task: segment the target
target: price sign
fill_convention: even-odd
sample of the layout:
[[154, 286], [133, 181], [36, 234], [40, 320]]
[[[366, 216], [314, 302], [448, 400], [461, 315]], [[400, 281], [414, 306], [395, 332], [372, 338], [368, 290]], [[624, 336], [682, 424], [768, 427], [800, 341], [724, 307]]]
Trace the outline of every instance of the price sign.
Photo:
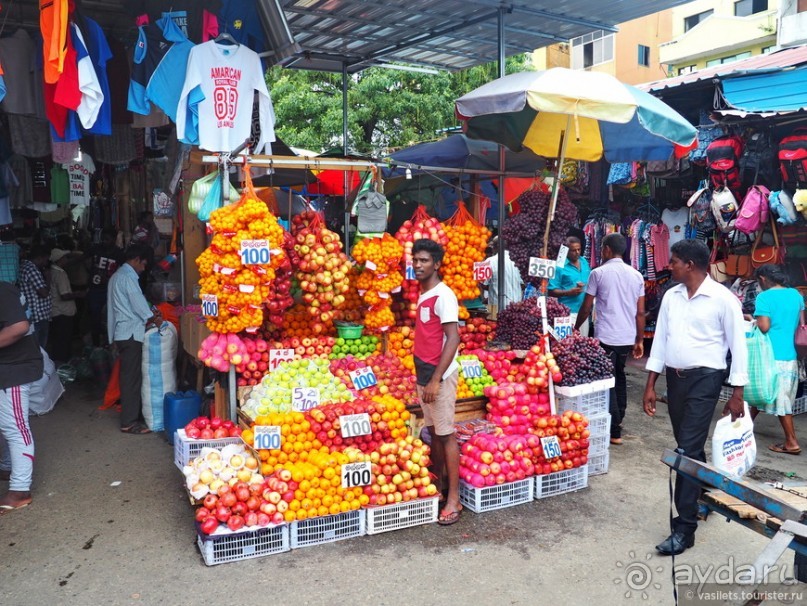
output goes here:
[[557, 267], [563, 268], [565, 265], [569, 249], [566, 245], [560, 245], [559, 250], [556, 260]]
[[202, 315], [210, 317], [218, 317], [219, 313], [219, 308], [217, 295], [211, 294], [201, 294], [202, 308]]
[[492, 269], [490, 261], [485, 261], [481, 262], [474, 262], [473, 269], [473, 279], [478, 282], [481, 282], [489, 280], [492, 278]]
[[529, 276], [545, 279], [552, 279], [555, 277], [557, 261], [553, 260], [535, 257], [530, 257], [528, 272]]
[[243, 265], [249, 265], [268, 264], [270, 260], [270, 252], [268, 240], [263, 239], [257, 240], [242, 240], [239, 254]]
[[554, 330], [555, 336], [557, 340], [561, 340], [571, 335], [572, 333], [572, 327], [571, 316], [557, 317], [554, 323]]
[[270, 349], [269, 352], [268, 371], [270, 372], [276, 370], [278, 366], [281, 362], [294, 360], [294, 349]]
[[412, 262], [410, 261], [406, 261], [405, 274], [405, 278], [408, 280], [414, 280], [416, 279]]
[[557, 436], [550, 436], [548, 437], [541, 438], [541, 443], [543, 451], [544, 457], [548, 460], [562, 456], [560, 445]]
[[546, 298], [545, 296], [538, 296], [536, 300], [537, 306], [540, 313], [542, 317], [542, 328], [544, 333], [549, 333], [549, 325], [547, 317]]
[[461, 360], [461, 368], [465, 379], [479, 378], [482, 377], [482, 369], [480, 364], [478, 360]]
[[320, 392], [318, 388], [313, 388], [309, 387], [303, 388], [298, 387], [292, 389], [292, 410], [302, 412], [309, 410], [319, 405], [320, 403]]
[[254, 426], [254, 448], [261, 450], [280, 450], [282, 442], [280, 426]]
[[361, 390], [377, 385], [377, 379], [371, 367], [365, 367], [350, 372], [349, 375], [353, 383], [355, 389]]
[[371, 463], [369, 462], [351, 463], [342, 465], [341, 470], [342, 486], [345, 488], [370, 485], [372, 480]]
[[341, 429], [341, 434], [342, 438], [349, 438], [364, 435], [368, 435], [372, 433], [369, 414], [367, 413], [358, 413], [360, 414], [343, 415], [339, 417]]

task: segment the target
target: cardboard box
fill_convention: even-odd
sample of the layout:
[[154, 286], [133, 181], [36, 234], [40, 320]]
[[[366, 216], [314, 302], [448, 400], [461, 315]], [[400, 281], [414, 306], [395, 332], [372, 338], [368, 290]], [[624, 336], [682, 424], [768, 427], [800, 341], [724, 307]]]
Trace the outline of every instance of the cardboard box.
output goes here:
[[200, 316], [194, 313], [186, 313], [181, 316], [181, 338], [184, 350], [192, 357], [196, 358], [199, 350], [200, 344], [211, 332], [207, 327], [205, 323], [199, 321]]

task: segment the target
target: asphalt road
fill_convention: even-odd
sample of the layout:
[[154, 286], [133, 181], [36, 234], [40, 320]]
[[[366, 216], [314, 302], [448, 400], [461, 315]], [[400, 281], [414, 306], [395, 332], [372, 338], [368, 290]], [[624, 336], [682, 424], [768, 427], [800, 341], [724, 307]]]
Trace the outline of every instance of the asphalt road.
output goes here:
[[[285, 605], [354, 604], [462, 604], [489, 605], [580, 604], [674, 604], [670, 559], [656, 555], [653, 546], [668, 535], [668, 469], [658, 461], [664, 448], [673, 446], [669, 421], [662, 403], [654, 420], [645, 416], [639, 407], [645, 374], [631, 367], [625, 444], [612, 448], [609, 474], [591, 478], [588, 489], [477, 516], [466, 509], [459, 523], [450, 527], [422, 526], [213, 567], [206, 567], [195, 544], [193, 513], [182, 488], [180, 472], [174, 467], [172, 449], [161, 435], [132, 436], [119, 433], [116, 412], [98, 411], [99, 387], [90, 383], [73, 384], [52, 413], [31, 420], [37, 449], [33, 505], [0, 518], [0, 605], [80, 604], [185, 604], [280, 603]], [[718, 569], [731, 576], [753, 561], [769, 541], [749, 530], [713, 515], [697, 532], [696, 546], [675, 560], [681, 574], [713, 580]], [[763, 415], [756, 424], [759, 455], [753, 478], [807, 483], [807, 454], [795, 456], [770, 453], [766, 447], [781, 437], [777, 420]], [[796, 427], [807, 449], [807, 414], [796, 418]], [[778, 561], [792, 577], [792, 551]]]

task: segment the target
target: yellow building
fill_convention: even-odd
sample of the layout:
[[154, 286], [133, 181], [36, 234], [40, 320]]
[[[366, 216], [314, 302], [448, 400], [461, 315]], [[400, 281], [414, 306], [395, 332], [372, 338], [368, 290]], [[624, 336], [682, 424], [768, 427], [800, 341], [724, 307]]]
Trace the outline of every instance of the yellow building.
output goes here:
[[533, 60], [538, 70], [553, 67], [567, 67], [606, 72], [629, 84], [643, 83], [768, 52], [777, 45], [777, 25], [781, 3], [783, 20], [790, 17], [787, 41], [781, 40], [781, 44], [796, 43], [807, 35], [807, 0], [696, 0], [680, 6], [620, 24], [617, 32], [596, 31], [571, 40], [568, 44], [558, 44], [534, 51]]
[[668, 75], [680, 75], [706, 67], [711, 67], [761, 54], [774, 49], [777, 43], [777, 21], [780, 0], [697, 0], [669, 10], [672, 16], [672, 39], [659, 47], [660, 62], [666, 66]]

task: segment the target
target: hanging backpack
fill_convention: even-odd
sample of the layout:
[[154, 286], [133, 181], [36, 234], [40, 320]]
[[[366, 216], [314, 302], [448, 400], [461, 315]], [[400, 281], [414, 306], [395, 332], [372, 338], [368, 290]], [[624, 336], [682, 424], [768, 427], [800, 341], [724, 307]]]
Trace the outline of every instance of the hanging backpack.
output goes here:
[[707, 148], [707, 167], [712, 187], [716, 189], [722, 187], [726, 187], [734, 193], [735, 197], [739, 199], [739, 193], [742, 185], [740, 177], [739, 160], [743, 153], [743, 143], [741, 137], [734, 135], [725, 135], [714, 140]]
[[747, 138], [743, 152], [739, 162], [740, 176], [743, 187], [749, 187], [758, 183], [765, 185], [769, 190], [777, 187], [779, 179], [775, 164], [775, 152], [768, 132], [755, 132]]
[[711, 208], [715, 221], [717, 229], [723, 233], [728, 233], [734, 230], [738, 212], [738, 206], [734, 194], [727, 187], [722, 187], [712, 192]]
[[690, 153], [690, 161], [697, 165], [706, 165], [707, 160], [706, 153], [708, 146], [716, 139], [725, 134], [723, 128], [712, 121], [709, 116], [709, 113], [701, 109], [699, 123], [697, 127], [697, 134], [698, 144], [697, 148]]
[[715, 226], [715, 222], [711, 207], [712, 197], [712, 193], [704, 181], [702, 181], [699, 188], [690, 198], [686, 205], [690, 208], [690, 226], [697, 232], [708, 232], [714, 230]]
[[792, 135], [784, 138], [780, 141], [778, 155], [780, 171], [784, 182], [790, 184], [807, 184], [807, 127], [801, 127], [794, 130]]
[[758, 231], [767, 223], [769, 214], [769, 204], [768, 199], [770, 192], [767, 187], [760, 185], [753, 185], [747, 192], [744, 198], [735, 224], [735, 228], [744, 233], [749, 235]]

